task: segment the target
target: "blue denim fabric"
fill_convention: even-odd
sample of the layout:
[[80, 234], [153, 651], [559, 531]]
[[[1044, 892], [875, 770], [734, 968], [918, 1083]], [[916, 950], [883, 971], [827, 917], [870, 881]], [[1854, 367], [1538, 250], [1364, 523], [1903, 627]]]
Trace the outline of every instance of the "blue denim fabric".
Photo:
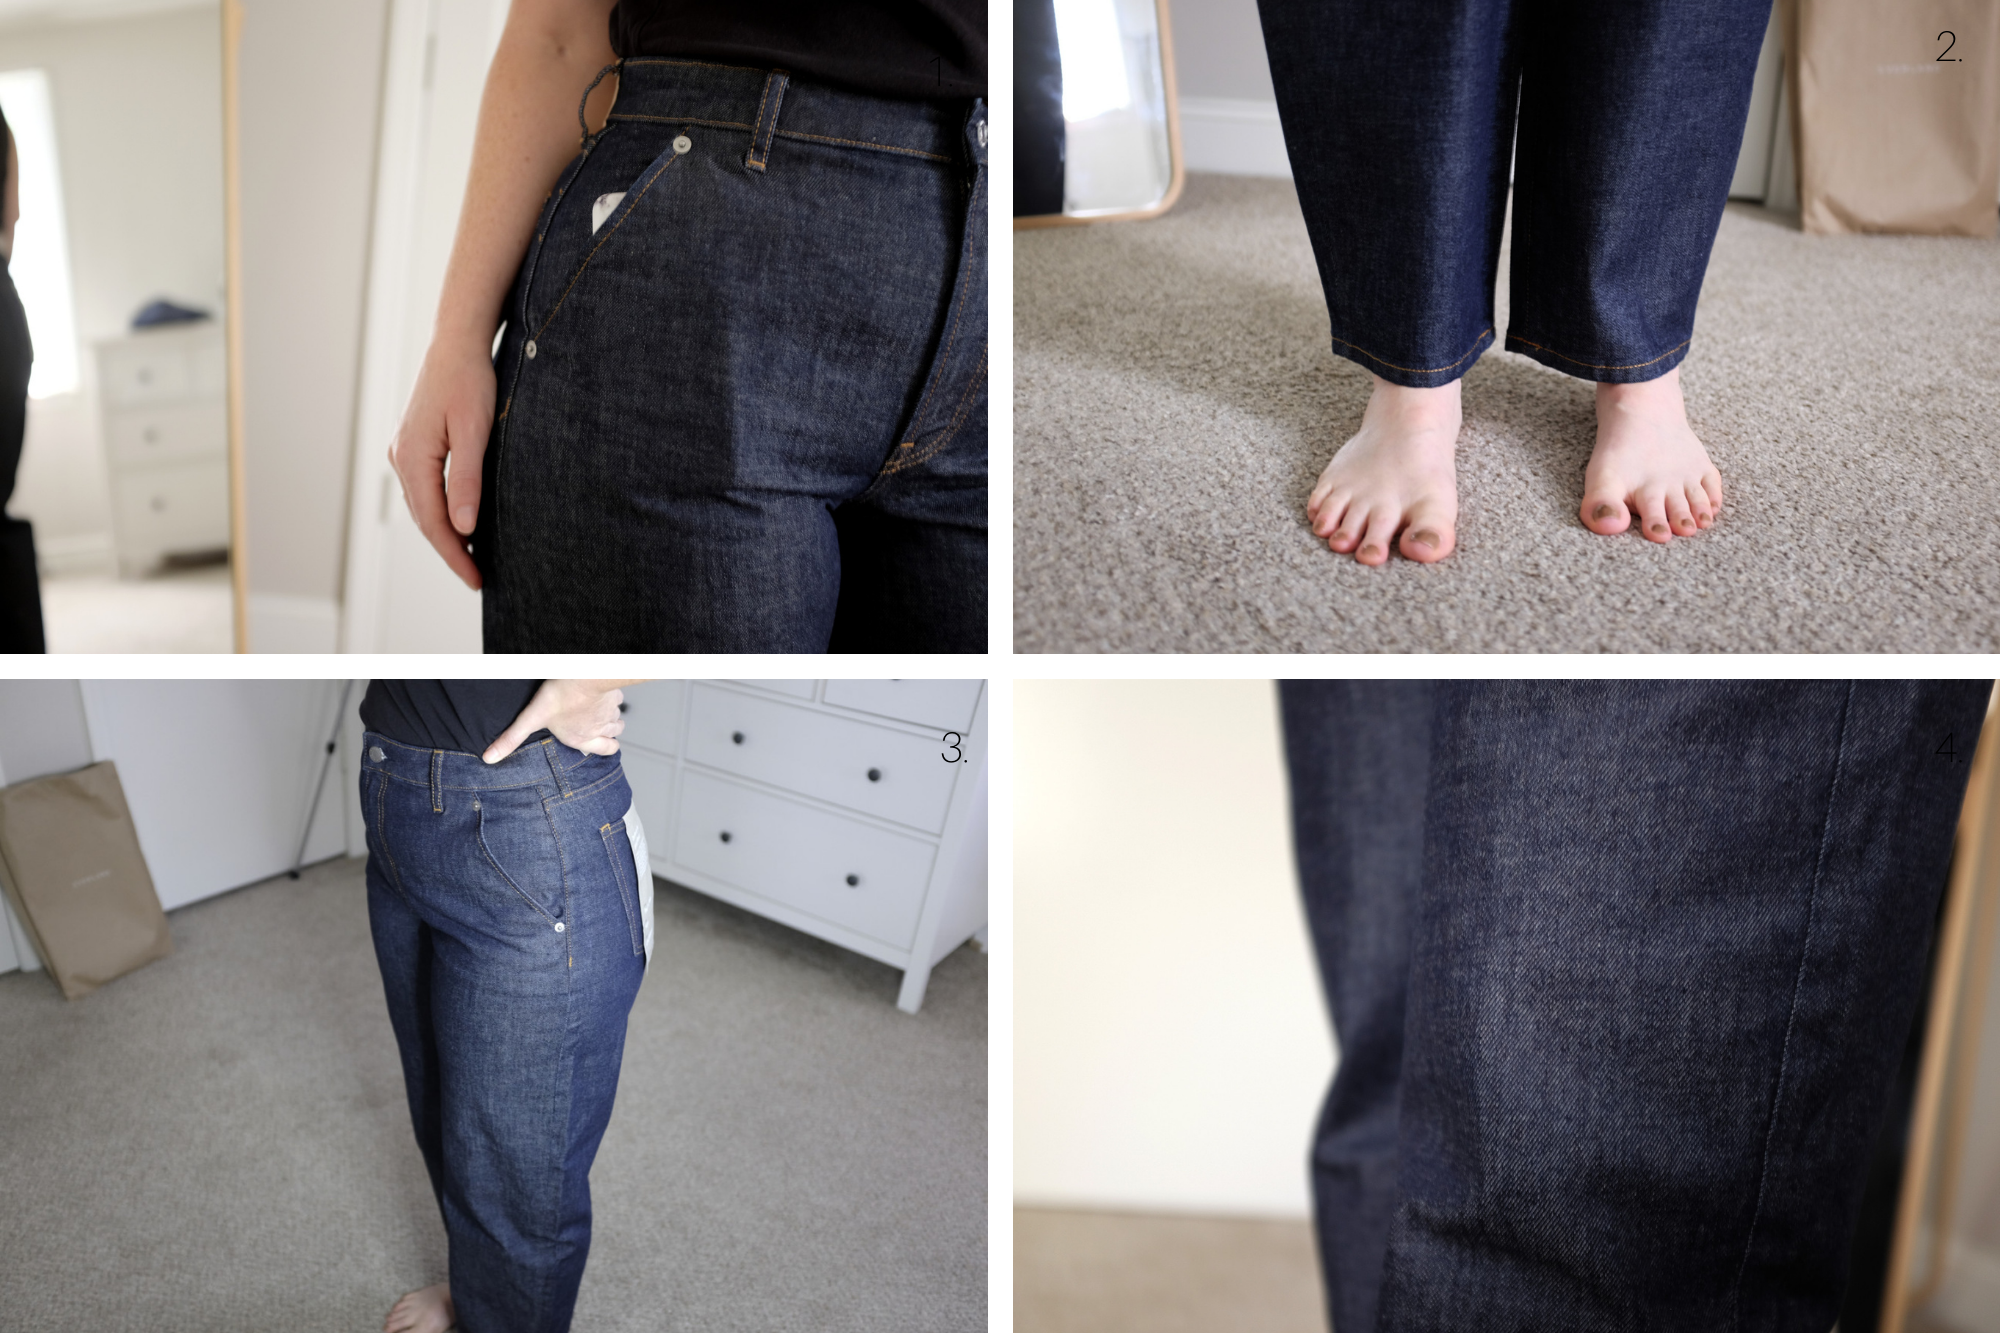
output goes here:
[[[1289, 682], [1281, 687], [1301, 880], [1342, 1055], [1312, 1149], [1316, 1207], [1330, 1311], [1338, 1333], [1450, 1329], [1826, 1333], [1838, 1315], [1865, 1167], [1916, 1003], [1962, 791], [1991, 682], [1536, 682]], [[1934, 753], [1951, 733], [1959, 758]]]
[[[491, 437], [474, 552], [485, 579], [484, 630], [487, 651], [984, 651], [986, 616], [986, 115], [983, 103], [899, 101], [851, 93], [763, 70], [668, 59], [625, 60], [610, 121], [565, 172], [547, 203], [513, 289], [497, 358], [500, 407]], [[624, 198], [593, 232], [595, 201], [619, 193]]]
[[1293, 173], [1329, 306], [1334, 351], [1396, 384], [1429, 388], [1458, 380], [1495, 338], [1494, 285], [1508, 193], [1509, 149], [1515, 146], [1508, 349], [1588, 381], [1637, 382], [1665, 375], [1687, 355], [1703, 277], [1739, 150], [1770, 0], [1647, 0], [1614, 6], [1577, 0], [1425, 0], [1392, 4], [1258, 0]]
[[371, 927], [403, 1066], [413, 1124], [449, 1236], [451, 1288], [462, 1333], [557, 1333], [568, 1328], [590, 1243], [589, 1169], [611, 1115], [628, 1015], [644, 972], [637, 875], [623, 819], [631, 797], [618, 757], [591, 756], [546, 739], [490, 766], [473, 754], [412, 748], [370, 731], [365, 735], [361, 795], [370, 853], [367, 880]]

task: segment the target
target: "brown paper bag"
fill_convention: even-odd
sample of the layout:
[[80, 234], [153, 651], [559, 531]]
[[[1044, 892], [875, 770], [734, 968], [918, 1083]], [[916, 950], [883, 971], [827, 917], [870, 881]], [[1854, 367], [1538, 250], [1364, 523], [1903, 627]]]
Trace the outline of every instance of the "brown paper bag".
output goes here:
[[74, 999], [173, 950], [168, 930], [112, 761], [105, 761], [72, 773], [41, 778], [0, 790], [0, 882], [43, 962], [68, 999]]
[[1891, 232], [1992, 237], [2000, 220], [2000, 3], [1984, 0], [1791, 0], [1786, 13], [1787, 83], [1791, 90], [1802, 227], [1808, 233]]

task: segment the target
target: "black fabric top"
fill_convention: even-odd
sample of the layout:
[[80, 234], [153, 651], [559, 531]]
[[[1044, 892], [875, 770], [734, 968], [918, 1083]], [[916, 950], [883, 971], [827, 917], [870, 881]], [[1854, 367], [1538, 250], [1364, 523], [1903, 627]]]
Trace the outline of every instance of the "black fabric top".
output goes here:
[[[401, 743], [427, 749], [440, 749], [479, 754], [515, 720], [541, 685], [540, 680], [371, 680], [359, 709], [364, 726]], [[524, 744], [550, 735], [544, 728], [532, 734]]]
[[862, 92], [897, 98], [952, 99], [986, 96], [986, 0], [748, 0], [733, 4], [703, 3], [699, 0], [619, 0], [611, 14], [611, 46], [618, 56], [672, 56], [775, 68]]

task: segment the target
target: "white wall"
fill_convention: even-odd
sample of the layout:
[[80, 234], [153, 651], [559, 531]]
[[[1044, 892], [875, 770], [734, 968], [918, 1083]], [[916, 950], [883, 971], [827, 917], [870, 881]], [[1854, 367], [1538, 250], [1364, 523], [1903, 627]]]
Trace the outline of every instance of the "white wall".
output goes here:
[[57, 570], [111, 565], [109, 500], [95, 404], [94, 340], [123, 335], [133, 312], [163, 295], [221, 313], [224, 277], [219, 6], [209, 1], [167, 12], [81, 22], [20, 18], [0, 25], [0, 69], [38, 67], [48, 71], [65, 205], [82, 381], [79, 393], [30, 401], [24, 458], [11, 511], [33, 522], [45, 567]]
[[[95, 760], [114, 759], [160, 901], [167, 910], [279, 874], [293, 865], [302, 821], [333, 721], [338, 681], [141, 681], [82, 681], [81, 690]], [[340, 765], [337, 761], [324, 789], [306, 854], [307, 862], [345, 853]]]
[[1332, 1041], [1296, 889], [1274, 687], [1268, 682], [1019, 682], [1016, 687], [1015, 1198], [1026, 1204], [1306, 1217], [1308, 1137], [1332, 1067]]
[[245, 0], [240, 59], [240, 100], [244, 450], [248, 511], [247, 560], [251, 649], [333, 649], [341, 577], [368, 253], [387, 0]]

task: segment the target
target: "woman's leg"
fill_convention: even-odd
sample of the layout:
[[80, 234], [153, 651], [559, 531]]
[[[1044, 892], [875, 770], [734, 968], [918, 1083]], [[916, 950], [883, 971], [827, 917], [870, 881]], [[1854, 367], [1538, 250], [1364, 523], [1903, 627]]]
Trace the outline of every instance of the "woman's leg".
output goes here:
[[1646, 537], [1662, 543], [1709, 527], [1722, 502], [1721, 478], [1687, 423], [1676, 371], [1691, 346], [1697, 301], [1744, 133], [1752, 80], [1769, 14], [1770, 0], [1654, 0], [1611, 8], [1572, 1], [1523, 5], [1520, 128], [1516, 161], [1508, 349], [1598, 384], [1598, 444], [1587, 473], [1581, 516], [1594, 532], [1622, 533], [1636, 516]]
[[1373, 1328], [1391, 1218], [1397, 1202], [1397, 1128], [1412, 915], [1421, 889], [1425, 800], [1430, 754], [1432, 686], [1422, 681], [1287, 681], [1281, 690], [1295, 845], [1305, 907], [1338, 1041], [1339, 1064], [1316, 1128], [1311, 1156], [1315, 1219], [1329, 1312], [1336, 1331], [1366, 1333]]
[[608, 1122], [622, 1057], [626, 1018], [644, 970], [635, 872], [622, 818], [631, 798], [616, 759], [587, 756], [546, 741], [488, 767], [476, 756], [414, 750], [369, 734], [362, 795], [370, 834], [371, 911], [392, 1015], [410, 1084], [413, 1121], [432, 1172], [450, 1244], [450, 1292], [463, 1333], [557, 1333], [568, 1328], [590, 1241], [589, 1169]]
[[1436, 0], [1388, 5], [1259, 0], [1264, 33], [1294, 178], [1326, 295], [1334, 352], [1369, 369], [1376, 383], [1361, 429], [1330, 461], [1307, 503], [1311, 527], [1333, 550], [1372, 565], [1386, 562], [1393, 546], [1419, 562], [1441, 560], [1454, 549], [1457, 508], [1453, 454], [1460, 423], [1457, 382], [1495, 338], [1493, 291], [1506, 206], [1518, 65], [1512, 0]]
[[1937, 752], [1946, 733], [1977, 734], [1991, 682], [1544, 682], [1440, 682], [1432, 725], [1421, 892], [1412, 920], [1400, 1087], [1397, 1202], [1387, 1241], [1377, 1329], [1534, 1328], [1539, 1330], [1750, 1329], [1822, 1333], [1836, 1320], [1865, 1165], [1913, 1014], [1967, 769]]

